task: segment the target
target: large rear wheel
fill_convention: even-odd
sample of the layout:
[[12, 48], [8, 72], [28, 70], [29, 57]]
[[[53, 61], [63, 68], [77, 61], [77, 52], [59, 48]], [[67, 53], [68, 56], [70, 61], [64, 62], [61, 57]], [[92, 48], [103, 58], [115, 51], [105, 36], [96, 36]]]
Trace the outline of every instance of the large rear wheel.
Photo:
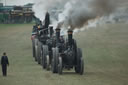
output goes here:
[[48, 46], [47, 45], [43, 45], [43, 57], [42, 55], [43, 59], [43, 68], [45, 69], [47, 65], [47, 63], [46, 56], [49, 55]]
[[38, 55], [37, 56], [38, 64], [41, 64], [41, 43], [42, 42], [38, 41]]
[[77, 50], [77, 59], [76, 57], [77, 61], [76, 59], [77, 63], [77, 64], [75, 68], [75, 72], [81, 74], [81, 76], [84, 72], [84, 61], [82, 57], [82, 51], [79, 47]]
[[43, 46], [41, 44], [41, 65], [43, 68]]
[[58, 48], [53, 48], [52, 51], [53, 56], [52, 61], [52, 71], [53, 73], [57, 73], [58, 71], [58, 62], [59, 52]]
[[38, 47], [36, 45], [35, 47], [35, 61], [37, 61], [37, 56], [38, 50], [37, 52]]
[[32, 49], [33, 55], [34, 58], [35, 56], [35, 39], [33, 39], [32, 41], [32, 45], [33, 51]]
[[35, 42], [35, 61], [37, 61], [38, 51], [38, 39], [36, 37]]
[[84, 71], [84, 62], [83, 58], [81, 58], [80, 63], [80, 73], [79, 71], [80, 75], [83, 75]]

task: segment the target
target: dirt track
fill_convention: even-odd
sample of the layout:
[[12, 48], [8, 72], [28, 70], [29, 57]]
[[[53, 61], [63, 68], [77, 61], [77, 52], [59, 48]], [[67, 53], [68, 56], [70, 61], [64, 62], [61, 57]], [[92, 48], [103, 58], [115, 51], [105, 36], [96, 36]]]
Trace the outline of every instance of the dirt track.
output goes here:
[[[2, 52], [7, 51], [10, 62], [10, 65], [8, 69], [8, 76], [3, 78], [1, 73], [0, 76], [0, 85], [52, 85], [127, 85], [128, 83], [128, 67], [127, 69], [128, 63], [128, 42], [128, 25], [126, 24], [117, 24], [109, 25], [99, 26], [95, 29], [96, 28], [92, 28], [76, 34], [75, 37], [77, 39], [78, 45], [79, 46], [83, 49], [83, 54], [85, 61], [85, 72], [83, 76], [74, 73], [74, 70], [70, 72], [66, 72], [65, 71], [63, 75], [54, 74], [50, 71], [43, 70], [42, 67], [37, 64], [34, 60], [32, 56], [32, 49], [30, 37], [31, 34], [32, 24], [27, 25], [25, 24], [20, 25], [16, 24], [18, 25], [0, 25], [0, 53], [2, 56]], [[0, 74], [1, 72], [1, 67], [0, 69]]]

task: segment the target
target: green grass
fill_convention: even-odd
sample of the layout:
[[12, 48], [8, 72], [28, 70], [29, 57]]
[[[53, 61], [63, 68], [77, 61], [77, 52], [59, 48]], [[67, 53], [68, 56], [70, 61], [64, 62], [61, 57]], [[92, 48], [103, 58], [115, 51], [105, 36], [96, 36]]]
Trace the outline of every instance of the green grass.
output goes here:
[[0, 29], [4, 29], [4, 30], [9, 28], [13, 28], [23, 26], [21, 27], [29, 25], [33, 25], [33, 23], [29, 23], [31, 24], [0, 24]]
[[82, 48], [84, 60], [85, 62], [85, 72], [83, 76], [73, 73], [75, 71], [69, 72], [67, 72], [62, 75], [54, 74], [50, 71], [43, 70], [41, 66], [37, 64], [32, 56], [32, 49], [30, 37], [31, 36], [32, 24], [0, 24], [0, 54], [2, 55], [3, 52], [7, 52], [9, 58], [10, 64], [9, 68], [8, 69], [8, 74], [7, 78], [2, 76], [1, 67], [0, 70], [0, 85], [128, 85], [128, 55], [128, 25], [126, 24], [122, 24], [118, 23], [120, 24], [111, 24], [100, 26], [96, 28], [92, 28], [79, 33], [75, 34], [75, 38], [78, 42], [78, 46]]

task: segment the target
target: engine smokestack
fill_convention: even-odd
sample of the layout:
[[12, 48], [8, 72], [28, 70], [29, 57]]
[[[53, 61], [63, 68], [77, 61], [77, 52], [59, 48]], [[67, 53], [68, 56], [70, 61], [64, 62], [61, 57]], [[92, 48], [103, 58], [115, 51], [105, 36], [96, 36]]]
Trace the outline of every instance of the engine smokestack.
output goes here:
[[60, 41], [60, 28], [56, 28], [56, 38], [58, 44]]
[[54, 32], [53, 30], [53, 26], [49, 26], [50, 37], [52, 37], [52, 36]]
[[66, 32], [68, 32], [68, 38], [69, 46], [72, 46], [73, 36], [73, 31], [74, 30], [70, 29]]
[[45, 16], [45, 28], [48, 28], [50, 23], [50, 16], [48, 12], [47, 12]]

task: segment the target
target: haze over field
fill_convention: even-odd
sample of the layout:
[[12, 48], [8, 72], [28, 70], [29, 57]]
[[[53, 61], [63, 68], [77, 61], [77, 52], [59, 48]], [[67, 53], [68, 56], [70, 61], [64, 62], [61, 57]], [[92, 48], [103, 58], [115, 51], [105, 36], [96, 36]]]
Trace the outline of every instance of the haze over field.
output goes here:
[[[56, 17], [52, 17], [52, 20], [54, 27], [59, 26], [64, 29], [69, 27], [69, 26], [73, 29], [78, 29], [84, 28], [84, 30], [86, 26], [97, 26], [97, 24], [105, 23], [110, 22], [110, 23], [118, 21], [122, 21], [120, 20], [120, 16], [125, 22], [128, 20], [128, 18], [124, 18], [124, 16], [128, 17], [126, 14], [128, 13], [127, 9], [128, 11], [127, 5], [128, 1], [126, 0], [93, 0], [53, 0], [47, 0], [47, 2], [44, 0], [35, 0], [35, 6], [34, 4], [33, 9], [35, 13], [35, 15], [43, 21], [44, 19], [45, 14], [47, 11], [52, 12], [54, 10], [58, 10], [55, 12], [58, 12], [57, 19], [54, 18]], [[93, 22], [90, 22], [90, 20], [92, 21], [93, 19]], [[127, 19], [125, 20], [123, 19]]]
[[[44, 19], [45, 14], [48, 10], [50, 12], [54, 10], [52, 9], [55, 9], [59, 11], [57, 17], [59, 19], [52, 19], [52, 25], [55, 27], [59, 26], [62, 30], [63, 29], [65, 33], [67, 29], [69, 27], [71, 27], [72, 29], [77, 29], [77, 30], [74, 30], [77, 32], [78, 30], [79, 29], [82, 30], [83, 30], [90, 27], [97, 27], [95, 26], [100, 25], [108, 23], [124, 22], [128, 22], [128, 1], [126, 0], [53, 0], [47, 0], [47, 2], [43, 0], [36, 0], [35, 2], [35, 6], [34, 4], [33, 9], [35, 13], [35, 15], [43, 21]], [[54, 18], [56, 17], [51, 17]]]

